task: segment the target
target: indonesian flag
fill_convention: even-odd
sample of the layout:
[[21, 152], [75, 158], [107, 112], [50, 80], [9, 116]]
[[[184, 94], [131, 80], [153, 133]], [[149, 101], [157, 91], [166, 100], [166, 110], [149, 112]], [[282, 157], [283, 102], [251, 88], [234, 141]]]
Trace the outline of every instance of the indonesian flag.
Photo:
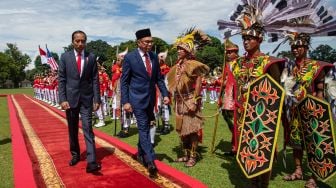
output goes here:
[[42, 49], [41, 49], [39, 45], [39, 52], [41, 60], [41, 63], [44, 64], [48, 64], [48, 61], [46, 52]]
[[57, 70], [58, 68], [58, 64], [57, 63], [50, 52], [46, 46], [47, 52], [47, 62], [50, 66], [52, 70]]

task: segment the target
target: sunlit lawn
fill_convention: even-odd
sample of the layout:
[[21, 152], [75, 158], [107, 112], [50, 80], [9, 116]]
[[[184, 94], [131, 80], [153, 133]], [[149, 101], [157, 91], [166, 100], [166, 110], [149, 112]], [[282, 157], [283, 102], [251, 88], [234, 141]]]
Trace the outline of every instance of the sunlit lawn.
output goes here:
[[0, 170], [0, 179], [1, 185], [0, 187], [8, 188], [13, 187], [13, 170], [12, 151], [11, 136], [10, 132], [9, 119], [7, 103], [7, 101], [6, 97], [0, 97]]
[[[204, 138], [203, 142], [199, 148], [200, 159], [196, 166], [191, 168], [184, 167], [182, 163], [176, 163], [172, 162], [180, 151], [179, 139], [177, 135], [173, 130], [169, 135], [156, 136], [157, 145], [155, 149], [158, 159], [198, 179], [210, 187], [248, 187], [248, 181], [243, 174], [236, 162], [235, 158], [224, 156], [222, 152], [230, 150], [230, 132], [221, 115], [219, 119], [215, 148], [216, 148], [214, 155], [209, 153], [215, 121], [215, 118], [208, 118], [205, 120], [204, 133]], [[1, 187], [13, 187], [12, 176], [11, 147], [7, 106], [7, 102], [5, 98], [0, 98], [0, 142], [0, 161], [1, 167], [0, 177]], [[294, 167], [291, 155], [291, 150], [287, 150], [287, 169], [284, 169], [282, 162], [282, 151], [283, 140], [281, 127], [278, 142], [278, 158], [274, 165], [271, 182], [269, 187], [304, 187], [305, 181], [286, 182], [282, 180], [282, 176], [287, 173], [292, 172]], [[130, 131], [130, 137], [121, 140], [135, 147], [137, 143], [138, 139], [136, 127], [132, 127]], [[114, 132], [114, 121], [108, 118], [106, 121], [108, 125], [98, 129], [113, 136]], [[19, 93], [24, 93], [30, 95], [33, 93], [31, 89], [17, 89], [13, 90], [0, 90], [0, 94]], [[206, 103], [204, 113], [205, 115], [209, 116], [214, 114], [217, 106]], [[336, 176], [325, 183], [319, 182], [319, 187], [336, 187]], [[309, 174], [305, 162], [305, 179]], [[120, 129], [119, 122], [117, 124], [117, 133]], [[3, 144], [4, 139], [10, 142]], [[174, 125], [173, 117], [171, 123]]]
[[[219, 116], [219, 120], [214, 154], [209, 153], [212, 139], [213, 131], [215, 124], [215, 118], [208, 118], [205, 120], [203, 144], [199, 147], [200, 159], [196, 166], [191, 168], [187, 168], [183, 166], [183, 163], [175, 163], [172, 161], [176, 158], [177, 153], [181, 152], [177, 133], [173, 131], [169, 135], [156, 136], [156, 140], [158, 144], [155, 148], [158, 159], [165, 162], [171, 166], [180, 170], [198, 179], [210, 187], [248, 187], [248, 181], [240, 170], [235, 158], [222, 155], [224, 151], [229, 151], [230, 147], [231, 134], [222, 116]], [[274, 164], [272, 176], [269, 187], [294, 187], [304, 187], [305, 181], [286, 182], [282, 180], [283, 175], [292, 172], [294, 168], [293, 160], [291, 155], [292, 151], [287, 148], [287, 169], [284, 168], [282, 161], [283, 157], [282, 153], [283, 145], [283, 131], [281, 127], [278, 142], [278, 159]], [[121, 139], [135, 147], [138, 141], [137, 129], [135, 127], [131, 129], [131, 137]], [[204, 114], [206, 116], [210, 116], [216, 113], [216, 105], [206, 103]], [[114, 121], [108, 120], [108, 125], [99, 129], [111, 135], [114, 135]], [[336, 176], [326, 183], [319, 182], [320, 187], [336, 187]], [[310, 174], [304, 163], [304, 168], [306, 172], [304, 174], [306, 179]], [[174, 124], [174, 118], [172, 118], [172, 124]], [[121, 129], [117, 126], [117, 132]]]

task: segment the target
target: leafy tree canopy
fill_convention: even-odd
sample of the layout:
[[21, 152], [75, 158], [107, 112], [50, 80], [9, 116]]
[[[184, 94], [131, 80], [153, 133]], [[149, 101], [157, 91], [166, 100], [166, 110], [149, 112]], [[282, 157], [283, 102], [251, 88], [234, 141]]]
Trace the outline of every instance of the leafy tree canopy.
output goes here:
[[336, 50], [331, 47], [328, 45], [320, 45], [315, 49], [309, 52], [309, 55], [311, 59], [313, 59], [327, 62], [331, 63], [336, 62]]
[[4, 53], [5, 54], [11, 58], [11, 66], [9, 66], [9, 79], [13, 81], [15, 87], [18, 87], [20, 82], [25, 79], [25, 74], [24, 70], [25, 68], [31, 61], [30, 57], [26, 54], [22, 54], [22, 53], [15, 44], [7, 43], [8, 50], [7, 48]]

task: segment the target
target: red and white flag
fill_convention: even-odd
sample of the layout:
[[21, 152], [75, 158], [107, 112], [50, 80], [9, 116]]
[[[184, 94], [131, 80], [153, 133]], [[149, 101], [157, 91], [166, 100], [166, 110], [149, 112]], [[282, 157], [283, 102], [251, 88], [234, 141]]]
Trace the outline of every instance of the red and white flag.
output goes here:
[[39, 52], [41, 60], [41, 63], [44, 64], [48, 64], [48, 61], [47, 54], [44, 50], [40, 48], [40, 45], [39, 48]]

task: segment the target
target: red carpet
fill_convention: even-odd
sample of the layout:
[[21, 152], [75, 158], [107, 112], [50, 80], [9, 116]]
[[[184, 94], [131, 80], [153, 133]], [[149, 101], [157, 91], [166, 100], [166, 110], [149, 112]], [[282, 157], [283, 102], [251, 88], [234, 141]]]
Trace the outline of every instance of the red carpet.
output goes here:
[[20, 124], [19, 120], [17, 119], [15, 109], [10, 96], [8, 96], [7, 99], [9, 111], [9, 116], [11, 128], [11, 137], [13, 150], [13, 159], [14, 179], [14, 183], [15, 187], [35, 187], [36, 183], [33, 174], [32, 163], [29, 157], [28, 152], [25, 146], [25, 142], [23, 137], [21, 133]]
[[[169, 182], [161, 183], [155, 182], [148, 178], [146, 174], [140, 172], [146, 169], [136, 169], [129, 163], [134, 163], [134, 161], [124, 162], [130, 160], [117, 149], [113, 152], [113, 147], [96, 137], [97, 158], [102, 164], [102, 171], [98, 174], [87, 174], [85, 171], [86, 164], [85, 155], [85, 145], [82, 133], [79, 135], [80, 145], [82, 154], [82, 158], [80, 163], [73, 167], [68, 166], [68, 162], [71, 157], [69, 151], [67, 127], [64, 119], [60, 117], [51, 111], [48, 111], [30, 99], [22, 95], [15, 95], [13, 100], [22, 123], [23, 129], [26, 135], [26, 141], [28, 149], [34, 164], [33, 167], [35, 174], [39, 170], [41, 175], [40, 180], [36, 177], [37, 187], [44, 187], [60, 185], [64, 184], [67, 187], [150, 187], [158, 187], [163, 186]], [[14, 162], [23, 160], [27, 157], [21, 154], [21, 158], [14, 158]], [[23, 166], [23, 168], [29, 171], [29, 167]], [[25, 187], [30, 187], [27, 183]], [[17, 150], [14, 147], [13, 151]], [[12, 140], [15, 141], [14, 137]]]

